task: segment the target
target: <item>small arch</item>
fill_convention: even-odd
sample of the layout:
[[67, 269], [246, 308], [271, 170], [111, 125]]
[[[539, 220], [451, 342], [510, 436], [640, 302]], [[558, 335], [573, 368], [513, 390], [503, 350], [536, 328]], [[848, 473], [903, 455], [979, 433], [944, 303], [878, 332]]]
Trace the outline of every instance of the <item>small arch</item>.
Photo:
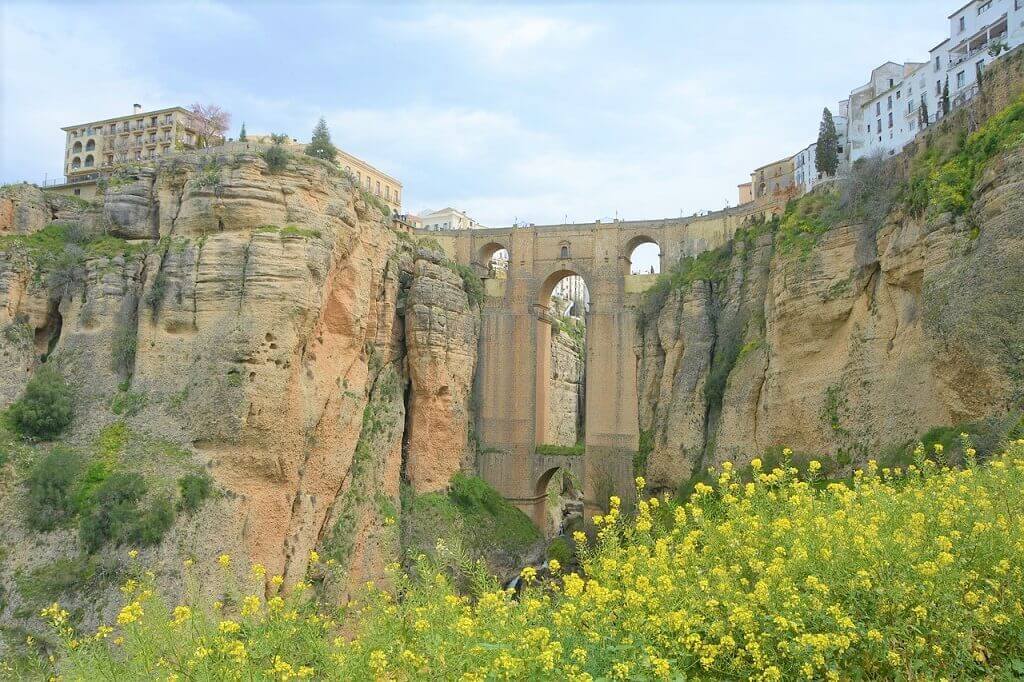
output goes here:
[[574, 270], [564, 268], [560, 268], [549, 275], [542, 283], [538, 291], [537, 303], [547, 305], [550, 298], [556, 287], [562, 280], [572, 277], [577, 277], [582, 281], [582, 285], [589, 293], [589, 288], [584, 277], [579, 273]]
[[583, 509], [583, 500], [580, 483], [575, 473], [568, 467], [552, 467], [543, 473], [538, 480], [535, 490], [535, 494], [538, 501], [535, 521], [547, 537], [553, 537], [563, 533], [569, 524], [582, 519]]
[[82, 142], [78, 141], [74, 143], [73, 148], [73, 153], [80, 153], [82, 150]]
[[627, 242], [625, 252], [628, 256], [629, 266], [628, 274], [656, 274], [661, 272], [661, 252], [660, 245], [652, 238], [646, 235], [638, 235]]
[[559, 244], [559, 260], [566, 260], [571, 258], [571, 246], [569, 242], [564, 241]]
[[94, 158], [92, 154], [86, 156], [84, 164], [85, 167], [92, 167], [94, 164]]
[[508, 249], [502, 244], [498, 242], [489, 242], [479, 249], [476, 263], [486, 269], [485, 277], [494, 278], [499, 278], [506, 277], [509, 269], [510, 259], [510, 254]]
[[73, 169], [77, 169], [81, 167], [81, 161], [80, 157], [75, 157], [72, 161], [71, 168]]
[[93, 151], [95, 148], [95, 140], [91, 139], [87, 142], [85, 149], [87, 151]]

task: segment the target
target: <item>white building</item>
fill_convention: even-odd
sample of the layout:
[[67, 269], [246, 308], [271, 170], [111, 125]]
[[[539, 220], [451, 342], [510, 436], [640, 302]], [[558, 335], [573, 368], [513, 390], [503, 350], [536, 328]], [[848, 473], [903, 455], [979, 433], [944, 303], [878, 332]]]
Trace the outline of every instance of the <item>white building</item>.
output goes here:
[[471, 229], [478, 229], [484, 227], [465, 213], [449, 207], [440, 210], [431, 212], [424, 212], [420, 217], [423, 229], [435, 231]]
[[920, 132], [922, 120], [920, 108], [923, 103], [926, 107], [930, 124], [943, 116], [943, 92], [948, 82], [950, 111], [973, 98], [977, 91], [977, 75], [995, 58], [989, 51], [997, 44], [1003, 47], [1001, 54], [1024, 43], [1024, 0], [973, 0], [949, 16], [950, 36], [930, 50], [929, 62], [900, 64], [888, 62], [873, 70], [870, 82], [851, 92], [848, 143], [851, 161], [873, 154], [895, 155]]

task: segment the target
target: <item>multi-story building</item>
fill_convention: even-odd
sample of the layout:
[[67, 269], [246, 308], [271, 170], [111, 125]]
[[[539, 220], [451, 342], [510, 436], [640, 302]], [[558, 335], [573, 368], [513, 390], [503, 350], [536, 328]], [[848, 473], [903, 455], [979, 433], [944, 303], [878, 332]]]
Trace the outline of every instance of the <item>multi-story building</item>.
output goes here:
[[751, 174], [751, 183], [754, 201], [765, 199], [777, 198], [791, 192], [794, 185], [794, 174], [793, 157], [788, 157], [755, 169]]
[[737, 185], [738, 195], [738, 204], [742, 205], [753, 201], [752, 182], [748, 182]]
[[134, 104], [132, 114], [64, 127], [66, 138], [64, 161], [65, 184], [54, 188], [64, 193], [90, 196], [95, 193], [96, 181], [113, 170], [119, 164], [153, 160], [177, 148], [194, 146], [196, 142], [196, 122], [190, 111], [179, 107], [143, 112], [140, 104]]
[[421, 217], [423, 229], [438, 231], [449, 230], [476, 229], [484, 227], [465, 213], [450, 207], [436, 211], [424, 213]]
[[[895, 155], [920, 132], [922, 127], [941, 118], [945, 110], [944, 95], [948, 87], [948, 106], [951, 111], [973, 98], [977, 91], [978, 78], [985, 66], [1006, 52], [1024, 43], [1024, 0], [972, 0], [949, 16], [950, 35], [930, 50], [928, 62], [899, 64], [888, 62], [874, 70], [870, 82], [851, 92], [848, 140], [851, 161], [873, 154]], [[927, 122], [922, 114], [922, 105], [927, 113]]]
[[360, 187], [381, 199], [397, 213], [401, 213], [401, 200], [403, 189], [402, 184], [396, 179], [382, 172], [359, 158], [339, 149], [337, 161], [341, 168], [355, 177], [357, 183]]

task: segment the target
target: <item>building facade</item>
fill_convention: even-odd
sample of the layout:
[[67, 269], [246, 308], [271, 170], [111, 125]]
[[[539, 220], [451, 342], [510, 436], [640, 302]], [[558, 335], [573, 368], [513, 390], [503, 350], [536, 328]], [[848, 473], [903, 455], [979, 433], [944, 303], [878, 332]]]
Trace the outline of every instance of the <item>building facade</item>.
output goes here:
[[98, 179], [103, 172], [110, 172], [116, 164], [153, 160], [178, 148], [195, 146], [196, 140], [196, 123], [191, 112], [181, 107], [175, 107], [146, 112], [136, 103], [131, 114], [62, 128], [66, 135], [64, 174], [69, 184], [87, 179]]
[[337, 160], [339, 166], [354, 177], [358, 185], [366, 191], [383, 200], [395, 213], [401, 213], [401, 202], [403, 191], [402, 184], [396, 179], [386, 174], [355, 156], [339, 149]]
[[928, 62], [899, 64], [888, 62], [874, 70], [870, 82], [853, 91], [850, 100], [851, 116], [848, 137], [851, 161], [874, 154], [893, 155], [899, 152], [926, 126], [942, 118], [947, 108], [952, 111], [973, 98], [977, 92], [979, 76], [988, 64], [1024, 42], [1024, 0], [972, 0], [949, 16], [949, 36], [930, 50]]
[[754, 201], [767, 198], [778, 197], [793, 192], [794, 184], [794, 173], [793, 158], [789, 157], [766, 165], [754, 170], [751, 175], [751, 183]]
[[423, 229], [434, 231], [476, 229], [485, 228], [465, 213], [449, 207], [440, 210], [431, 212], [425, 212], [421, 217]]

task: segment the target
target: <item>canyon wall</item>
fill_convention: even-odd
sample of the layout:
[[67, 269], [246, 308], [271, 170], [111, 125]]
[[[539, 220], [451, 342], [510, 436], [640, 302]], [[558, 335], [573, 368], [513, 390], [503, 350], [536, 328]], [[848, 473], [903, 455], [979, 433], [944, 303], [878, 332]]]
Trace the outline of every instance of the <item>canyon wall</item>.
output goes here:
[[551, 334], [551, 368], [549, 380], [549, 407], [551, 412], [547, 427], [547, 432], [544, 442], [551, 445], [572, 446], [583, 440], [582, 400], [584, 385], [584, 365], [583, 350], [573, 338], [564, 332]]
[[779, 248], [778, 236], [751, 228], [732, 243], [720, 279], [696, 281], [669, 291], [641, 312], [637, 345], [641, 427], [647, 447], [647, 480], [656, 489], [675, 488], [703, 477], [707, 468], [729, 460], [742, 464], [789, 446], [798, 458], [823, 458], [830, 474], [840, 476], [871, 458], [884, 460], [933, 427], [990, 421], [994, 432], [1013, 428], [1024, 394], [1024, 152], [1020, 147], [991, 161], [976, 188], [972, 211], [958, 218], [947, 212], [919, 218], [896, 209], [878, 227], [852, 220], [832, 226], [808, 250]]
[[[224, 590], [224, 571], [214, 564], [221, 553], [236, 557], [242, 575], [251, 561], [290, 584], [310, 576], [341, 596], [400, 557], [396, 524], [403, 480], [417, 491], [444, 490], [452, 474], [473, 464], [467, 437], [479, 321], [460, 278], [439, 253], [419, 248], [351, 180], [323, 161], [295, 155], [281, 168], [271, 169], [259, 152], [237, 148], [185, 154], [112, 178], [98, 204], [47, 196], [28, 184], [3, 188], [0, 200], [0, 410], [19, 396], [40, 361], [59, 367], [75, 391], [75, 420], [64, 441], [90, 459], [113, 425], [130, 434], [111, 467], [144, 474], [152, 489], [177, 471], [204, 471], [213, 479], [215, 494], [193, 515], [180, 514], [162, 542], [141, 551], [166, 589], [183, 589], [182, 560], [193, 557], [205, 592]], [[9, 465], [0, 487], [0, 584], [5, 589], [0, 621], [28, 605], [15, 578], [80, 552], [73, 526], [39, 534], [24, 527], [22, 476], [34, 454]], [[311, 549], [324, 558], [311, 564]]]

